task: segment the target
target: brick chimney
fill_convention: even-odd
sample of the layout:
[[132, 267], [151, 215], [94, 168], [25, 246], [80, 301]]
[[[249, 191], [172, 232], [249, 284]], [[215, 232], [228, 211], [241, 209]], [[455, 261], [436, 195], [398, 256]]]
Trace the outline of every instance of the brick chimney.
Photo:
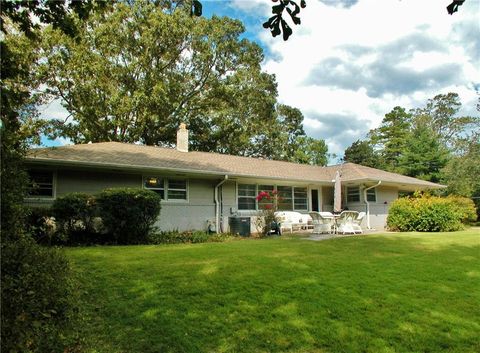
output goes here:
[[186, 125], [183, 123], [181, 123], [179, 128], [177, 131], [177, 142], [176, 149], [179, 151], [184, 152], [188, 152], [188, 129], [186, 129]]

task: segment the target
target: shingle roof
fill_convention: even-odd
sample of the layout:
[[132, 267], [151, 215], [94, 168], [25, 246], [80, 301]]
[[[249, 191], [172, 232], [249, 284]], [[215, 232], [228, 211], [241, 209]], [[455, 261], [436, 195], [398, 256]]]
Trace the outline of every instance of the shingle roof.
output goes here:
[[392, 182], [415, 186], [422, 188], [440, 188], [440, 185], [404, 176], [350, 163], [335, 166], [323, 167], [292, 163], [288, 162], [204, 152], [180, 152], [175, 149], [114, 142], [99, 143], [32, 149], [27, 153], [26, 163], [57, 165], [75, 165], [102, 168], [110, 167], [141, 170], [164, 170], [205, 174], [252, 177], [260, 178], [323, 183], [331, 183], [337, 170], [341, 170], [342, 180], [349, 181], [364, 180]]

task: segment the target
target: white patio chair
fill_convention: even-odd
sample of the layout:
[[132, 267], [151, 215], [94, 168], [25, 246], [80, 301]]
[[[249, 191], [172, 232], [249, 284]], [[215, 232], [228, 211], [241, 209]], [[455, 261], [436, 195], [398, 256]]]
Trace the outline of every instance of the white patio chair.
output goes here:
[[333, 215], [331, 213], [323, 212], [309, 212], [309, 214], [312, 218], [314, 228], [313, 229], [313, 234], [327, 233], [331, 234], [335, 231], [334, 230], [335, 223]]
[[337, 233], [343, 233], [341, 234], [351, 233], [355, 234], [363, 232], [359, 224], [356, 223], [359, 215], [358, 211], [343, 211], [337, 220]]
[[359, 213], [356, 220], [355, 219], [355, 224], [359, 226], [361, 226], [361, 224], [366, 215], [366, 213], [364, 212], [359, 212]]

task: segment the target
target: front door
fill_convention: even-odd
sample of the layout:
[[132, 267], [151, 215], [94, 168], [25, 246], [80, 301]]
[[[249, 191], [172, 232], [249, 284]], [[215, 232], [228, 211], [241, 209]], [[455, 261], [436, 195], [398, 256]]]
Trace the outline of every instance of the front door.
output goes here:
[[311, 192], [312, 207], [312, 211], [314, 211], [318, 212], [319, 210], [318, 194], [318, 190], [314, 189], [312, 189]]

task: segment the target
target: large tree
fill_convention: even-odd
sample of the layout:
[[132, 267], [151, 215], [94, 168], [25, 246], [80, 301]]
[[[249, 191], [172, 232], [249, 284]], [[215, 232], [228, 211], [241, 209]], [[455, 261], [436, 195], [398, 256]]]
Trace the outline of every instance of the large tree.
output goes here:
[[[66, 351], [71, 348], [62, 347], [66, 336], [62, 329], [68, 326], [71, 306], [71, 284], [67, 262], [56, 250], [40, 247], [30, 238], [24, 222], [26, 211], [23, 205], [28, 183], [27, 177], [22, 164], [23, 157], [30, 141], [38, 137], [35, 119], [37, 113], [35, 107], [39, 102], [40, 96], [35, 93], [41, 83], [37, 78], [35, 69], [39, 56], [35, 38], [36, 26], [27, 21], [37, 15], [36, 20], [51, 23], [63, 23], [63, 19], [69, 11], [49, 12], [47, 17], [41, 17], [35, 10], [38, 5], [38, 1], [9, 2], [3, 1], [0, 7], [1, 13], [1, 116], [1, 263], [1, 338], [2, 350], [13, 352], [27, 352]], [[55, 7], [64, 3], [50, 1], [50, 6]], [[23, 11], [15, 12], [21, 6]]]
[[417, 124], [412, 130], [406, 141], [404, 150], [399, 158], [398, 163], [399, 172], [405, 175], [433, 182], [439, 182], [441, 179], [441, 171], [448, 161], [449, 152], [429, 126], [424, 124]]
[[[457, 152], [449, 161], [443, 170], [443, 181], [448, 184], [448, 192], [469, 197], [480, 197], [480, 132], [478, 131], [474, 133], [458, 142]], [[478, 199], [478, 204], [480, 204], [480, 199]]]
[[461, 104], [458, 94], [454, 93], [436, 95], [434, 98], [428, 100], [425, 106], [408, 111], [401, 107], [396, 107], [384, 117], [379, 127], [370, 131], [369, 138], [363, 141], [357, 141], [346, 149], [344, 160], [391, 171], [436, 182], [440, 181], [446, 177], [442, 174], [449, 170], [452, 175], [453, 169], [443, 169], [451, 156], [455, 157], [449, 166], [453, 165], [459, 156], [465, 155], [465, 142], [474, 136], [478, 138], [479, 124], [479, 118], [459, 115]]
[[122, 3], [115, 4], [111, 12], [94, 14], [86, 21], [77, 21], [78, 37], [73, 38], [51, 28], [45, 30], [42, 45], [44, 57], [42, 64], [43, 76], [51, 97], [61, 98], [71, 117], [65, 121], [54, 120], [50, 124], [50, 135], [68, 137], [76, 143], [108, 141], [138, 142], [150, 145], [170, 146], [175, 143], [176, 129], [182, 121], [191, 129], [191, 149], [198, 150], [292, 160], [301, 143], [295, 140], [306, 136], [301, 125], [303, 117], [299, 110], [276, 104], [277, 92], [275, 77], [261, 71], [263, 52], [259, 46], [247, 40], [238, 38], [245, 28], [239, 21], [214, 16], [210, 19], [193, 17], [183, 11], [166, 9], [163, 2], [137, 1], [132, 4]]
[[458, 113], [462, 105], [458, 94], [450, 92], [451, 93], [437, 95], [433, 98], [428, 100], [426, 106], [413, 110], [414, 119], [413, 124], [427, 125], [435, 136], [448, 148], [455, 150], [456, 142], [464, 138], [466, 132], [480, 128], [480, 117], [459, 116]]
[[381, 162], [379, 157], [369, 140], [357, 140], [350, 145], [345, 151], [344, 156], [342, 159], [343, 162], [349, 162], [375, 168], [382, 168]]
[[395, 172], [399, 172], [400, 157], [405, 149], [408, 135], [409, 137], [412, 118], [411, 114], [407, 112], [404, 108], [397, 106], [390, 112], [385, 115], [380, 126], [377, 128], [370, 131], [369, 136], [371, 142], [379, 151], [385, 169]]

